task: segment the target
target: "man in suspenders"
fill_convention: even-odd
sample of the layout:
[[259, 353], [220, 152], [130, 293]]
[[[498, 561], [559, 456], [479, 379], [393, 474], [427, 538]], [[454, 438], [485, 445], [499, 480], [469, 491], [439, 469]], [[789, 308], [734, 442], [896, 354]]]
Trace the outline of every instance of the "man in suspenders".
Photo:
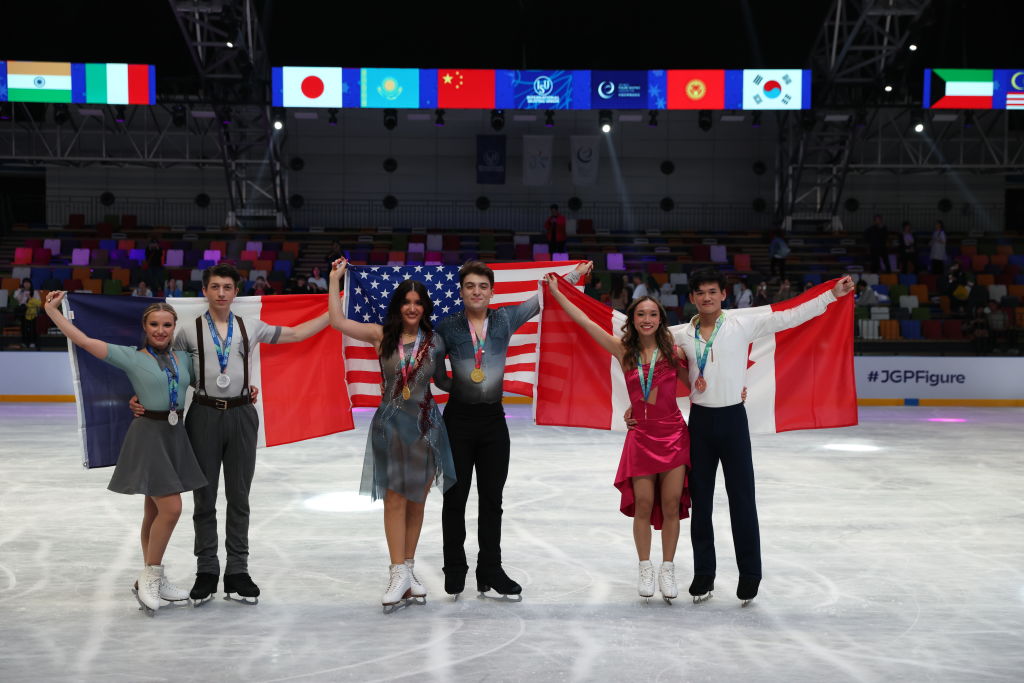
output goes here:
[[260, 592], [248, 573], [249, 490], [254, 475], [259, 417], [249, 394], [251, 355], [257, 343], [290, 343], [302, 341], [323, 330], [329, 321], [326, 313], [294, 327], [273, 326], [257, 319], [236, 317], [231, 311], [231, 305], [239, 291], [240, 275], [232, 265], [220, 264], [207, 269], [203, 272], [203, 291], [209, 309], [191, 323], [182, 321], [173, 347], [192, 354], [196, 386], [185, 423], [193, 449], [209, 484], [194, 492], [195, 554], [197, 558], [197, 576], [190, 595], [197, 605], [207, 601], [216, 590], [220, 575], [216, 511], [218, 487], [222, 465], [227, 506], [225, 527], [227, 562], [224, 574], [224, 590], [228, 597], [236, 595], [245, 602], [256, 602]]

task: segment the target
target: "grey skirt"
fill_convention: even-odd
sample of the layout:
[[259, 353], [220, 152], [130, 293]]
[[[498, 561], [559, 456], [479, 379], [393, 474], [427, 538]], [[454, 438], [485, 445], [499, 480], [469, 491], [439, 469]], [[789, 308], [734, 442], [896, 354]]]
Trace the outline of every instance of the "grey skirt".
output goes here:
[[207, 480], [199, 465], [190, 443], [182, 418], [173, 428], [167, 421], [140, 417], [133, 421], [125, 437], [114, 473], [108, 486], [111, 491], [127, 494], [141, 494], [149, 496], [163, 496], [198, 489], [207, 485]]

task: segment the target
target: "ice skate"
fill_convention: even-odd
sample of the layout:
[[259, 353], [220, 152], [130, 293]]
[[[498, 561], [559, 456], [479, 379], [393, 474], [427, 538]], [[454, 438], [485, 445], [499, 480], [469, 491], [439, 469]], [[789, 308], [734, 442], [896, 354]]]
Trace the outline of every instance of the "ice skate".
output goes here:
[[409, 600], [405, 597], [411, 588], [411, 571], [409, 566], [403, 563], [390, 565], [389, 570], [389, 583], [382, 598], [383, 614], [390, 614], [407, 605]]
[[410, 587], [405, 597], [409, 598], [413, 604], [426, 605], [426, 600], [427, 590], [419, 580], [414, 571], [414, 566], [415, 560], [411, 558], [405, 560], [405, 565], [409, 568]]
[[443, 571], [445, 575], [445, 592], [453, 597], [456, 601], [465, 588], [465, 580], [468, 569], [467, 567], [454, 568], [444, 567]]
[[658, 579], [659, 588], [663, 598], [667, 604], [671, 604], [672, 599], [678, 598], [678, 588], [674, 573], [674, 562], [663, 562], [660, 568]]
[[649, 560], [639, 562], [639, 568], [638, 591], [640, 597], [646, 600], [654, 595], [655, 587], [655, 577], [653, 565]]
[[[502, 600], [510, 602], [520, 602], [522, 598], [522, 587], [508, 576], [500, 566], [492, 570], [483, 570], [477, 569], [476, 573], [478, 597]], [[497, 596], [487, 594], [493, 589]]]
[[166, 568], [165, 566], [160, 578], [159, 591], [159, 599], [178, 606], [186, 606], [190, 604], [190, 596], [189, 592], [177, 587], [169, 582], [166, 575]]
[[256, 605], [260, 594], [260, 590], [247, 573], [240, 573], [236, 574], [228, 574], [224, 576], [224, 585], [225, 599], [249, 605]]
[[137, 581], [131, 590], [139, 603], [140, 607], [148, 616], [153, 617], [160, 606], [160, 586], [163, 570], [162, 565], [147, 565]]
[[210, 573], [197, 573], [195, 582], [189, 594], [193, 607], [197, 607], [211, 600], [216, 591], [219, 579], [218, 575]]
[[695, 604], [703, 602], [713, 597], [714, 583], [714, 576], [704, 575], [697, 574], [694, 578], [689, 588], [689, 592]]
[[736, 595], [741, 601], [741, 607], [747, 607], [757, 595], [760, 581], [760, 577], [746, 577], [742, 576], [739, 578]]

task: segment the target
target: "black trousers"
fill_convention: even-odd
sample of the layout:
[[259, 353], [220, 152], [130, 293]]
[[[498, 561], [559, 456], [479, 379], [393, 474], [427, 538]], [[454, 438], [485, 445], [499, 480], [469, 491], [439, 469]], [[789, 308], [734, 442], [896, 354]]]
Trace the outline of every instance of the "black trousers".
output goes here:
[[509, 468], [510, 446], [508, 430], [502, 404], [466, 404], [449, 401], [444, 412], [444, 419], [452, 451], [457, 481], [444, 495], [442, 518], [445, 572], [468, 572], [468, 564], [464, 545], [466, 536], [465, 512], [475, 467], [479, 502], [478, 529], [479, 553], [477, 559], [477, 568], [487, 570], [501, 567], [501, 548], [502, 495]]
[[692, 506], [690, 527], [694, 559], [694, 574], [716, 575], [716, 560], [712, 514], [717, 468], [721, 461], [727, 491], [734, 547], [740, 576], [760, 578], [762, 574], [758, 520], [755, 501], [755, 490], [750, 439], [746, 412], [743, 403], [721, 408], [708, 408], [692, 404], [689, 422], [691, 449], [691, 471], [689, 477]]

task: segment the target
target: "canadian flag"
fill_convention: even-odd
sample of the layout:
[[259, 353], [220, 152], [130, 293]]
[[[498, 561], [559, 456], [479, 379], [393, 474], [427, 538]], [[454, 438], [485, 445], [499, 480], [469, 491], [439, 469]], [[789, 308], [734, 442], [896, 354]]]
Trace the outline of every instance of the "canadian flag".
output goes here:
[[[853, 355], [853, 299], [849, 295], [830, 305], [825, 313], [799, 326], [755, 340], [750, 346], [746, 384], [749, 396], [746, 406], [751, 433], [770, 433], [801, 429], [833, 428], [858, 424]], [[624, 377], [618, 361], [595, 343], [546, 293], [543, 297], [534, 416], [537, 424], [625, 430], [623, 416], [629, 404]], [[567, 298], [606, 330], [620, 336], [626, 316], [569, 287], [563, 288]], [[818, 296], [835, 286], [835, 279], [781, 303], [729, 312], [740, 315], [765, 315], [795, 307]], [[680, 383], [677, 393], [684, 416], [689, 414], [688, 389]], [[677, 333], [682, 325], [669, 328]]]
[[273, 106], [282, 107], [342, 108], [343, 92], [342, 67], [273, 67], [272, 77]]

